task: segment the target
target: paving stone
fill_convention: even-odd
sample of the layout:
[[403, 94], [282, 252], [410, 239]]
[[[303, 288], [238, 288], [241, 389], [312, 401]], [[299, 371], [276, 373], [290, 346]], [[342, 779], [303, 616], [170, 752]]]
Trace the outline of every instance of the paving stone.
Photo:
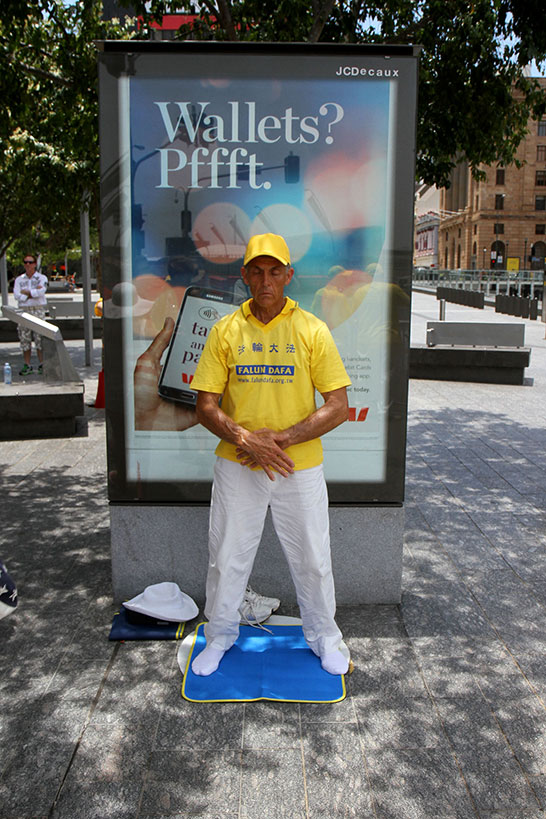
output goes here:
[[302, 738], [309, 817], [355, 817], [365, 819], [374, 815], [366, 767], [360, 747], [358, 726], [354, 724], [337, 724], [335, 732], [325, 724], [307, 724], [302, 726]]
[[302, 725], [309, 723], [352, 723], [356, 721], [351, 685], [352, 674], [345, 677], [346, 690], [348, 694], [342, 702], [321, 704], [305, 703], [300, 704], [300, 720]]
[[155, 750], [176, 749], [201, 750], [241, 750], [243, 741], [244, 705], [237, 703], [210, 703], [197, 704], [184, 701], [178, 692], [179, 702], [173, 703], [172, 699], [162, 710], [155, 742]]
[[123, 783], [144, 781], [147, 773], [155, 733], [136, 719], [125, 722], [118, 718], [114, 722], [87, 726], [83, 734], [73, 761], [67, 776], [67, 783], [75, 787], [77, 783], [103, 782]]
[[246, 751], [250, 749], [287, 748], [300, 748], [300, 704], [292, 703], [256, 702], [244, 704], [244, 718], [243, 747]]
[[348, 678], [351, 694], [356, 703], [361, 697], [365, 703], [370, 695], [418, 697], [427, 695], [423, 678], [419, 670], [416, 657], [410, 642], [406, 640], [377, 638], [377, 639], [350, 640], [351, 655], [356, 668]]
[[543, 703], [537, 697], [529, 697], [522, 699], [502, 702], [497, 704], [493, 703], [493, 709], [508, 742], [522, 768], [529, 774], [546, 774], [546, 711]]
[[51, 814], [51, 819], [107, 819], [134, 819], [137, 813], [141, 789], [141, 783], [124, 783], [94, 782], [88, 783], [79, 782], [64, 785], [54, 809]]
[[528, 587], [511, 570], [507, 569], [482, 576], [480, 583], [473, 584], [473, 593], [489, 619], [508, 647], [513, 651], [531, 651], [544, 645], [544, 609], [530, 593]]
[[496, 757], [499, 763], [504, 762], [508, 765], [513, 759], [513, 755], [497, 722], [492, 711], [491, 705], [482, 698], [466, 697], [458, 697], [447, 699], [437, 699], [436, 701], [445, 730], [457, 754], [466, 755], [469, 759], [473, 758], [478, 760], [480, 755]]
[[413, 644], [427, 685], [435, 697], [457, 697], [474, 696], [480, 698], [480, 694], [488, 700], [499, 701], [507, 699], [527, 697], [532, 693], [528, 682], [513, 657], [496, 638], [489, 640], [481, 638], [451, 637], [447, 638], [432, 637], [414, 639]]
[[540, 809], [539, 805], [532, 789], [526, 779], [522, 776], [515, 763], [509, 765], [499, 764], [494, 757], [485, 759], [481, 757], [473, 760], [464, 757], [459, 759], [463, 774], [481, 816], [483, 811], [504, 810], [508, 804], [523, 819]]
[[242, 754], [242, 769], [240, 815], [241, 819], [277, 819], [281, 817], [288, 819], [303, 819], [306, 815], [304, 779], [302, 763], [302, 750], [297, 749], [246, 751]]
[[192, 819], [197, 816], [201, 819], [239, 819], [239, 813], [238, 812], [211, 811], [205, 810], [198, 813], [193, 811], [191, 812], [159, 813], [155, 812], [151, 814], [139, 812], [138, 815], [138, 819]]
[[541, 809], [525, 808], [522, 812], [522, 809], [516, 807], [511, 809], [495, 811], [480, 811], [480, 819], [544, 819], [544, 813]]
[[528, 778], [532, 789], [543, 811], [546, 811], [546, 775], [541, 775], [537, 776], [532, 776]]
[[424, 525], [425, 529], [405, 531], [404, 553], [405, 557], [403, 568], [404, 576], [402, 587], [404, 592], [416, 592], [424, 584], [440, 582], [448, 580], [455, 583], [460, 581], [461, 571], [457, 564], [445, 550], [437, 537]]
[[533, 691], [541, 698], [543, 702], [546, 701], [546, 656], [542, 647], [542, 651], [534, 653], [534, 652], [529, 653], [521, 651], [518, 652], [517, 657], [518, 663], [521, 668]]
[[422, 819], [426, 817], [447, 817], [459, 819], [476, 819], [476, 813], [462, 777], [452, 754], [444, 748], [430, 749], [412, 749], [384, 748], [380, 750], [366, 750], [365, 754], [377, 816], [386, 819]]
[[433, 748], [447, 743], [441, 722], [432, 701], [428, 698], [412, 698], [371, 696], [354, 702], [363, 744], [366, 749], [396, 748], [415, 749]]
[[144, 642], [135, 641], [122, 644], [114, 642], [110, 644], [113, 659], [105, 678], [100, 700], [95, 711], [94, 718], [98, 722], [103, 714], [119, 708], [121, 712], [129, 710], [145, 713], [149, 710], [159, 711], [166, 702], [170, 702], [179, 692], [181, 683], [176, 663], [175, 648], [170, 641]]
[[24, 744], [19, 748], [2, 773], [0, 784], [0, 804], [3, 818], [35, 815], [44, 813], [48, 814], [54, 802], [64, 776], [69, 767], [75, 749], [77, 739], [66, 726], [61, 726], [58, 722], [44, 727], [34, 726]]
[[139, 812], [138, 815], [138, 819], [191, 819], [196, 816], [199, 816], [199, 819], [239, 819], [239, 812], [224, 812], [203, 810], [205, 811], [197, 813], [193, 812], [183, 812], [167, 813], [169, 814], [155, 812], [151, 814]]
[[375, 638], [394, 639], [398, 638], [402, 639], [406, 637], [404, 625], [400, 616], [399, 605], [365, 605], [356, 607], [348, 606], [339, 608], [336, 614], [336, 619], [345, 639], [371, 637]]
[[437, 701], [444, 727], [453, 746], [463, 773], [478, 808], [486, 810], [502, 809], [508, 804], [523, 809], [537, 809], [537, 802], [526, 778], [500, 726], [494, 717], [489, 704], [482, 700], [466, 699], [441, 700]]
[[415, 593], [407, 592], [403, 594], [401, 606], [402, 615], [409, 637], [414, 638], [434, 635], [453, 636], [492, 636], [493, 632], [491, 626], [464, 587], [447, 581], [422, 588]]
[[217, 752], [170, 751], [155, 751], [151, 756], [147, 779], [144, 786], [140, 811], [144, 814], [149, 814], [186, 812], [195, 816], [217, 813], [217, 815], [227, 814], [239, 805], [241, 770], [240, 752], [231, 751]]

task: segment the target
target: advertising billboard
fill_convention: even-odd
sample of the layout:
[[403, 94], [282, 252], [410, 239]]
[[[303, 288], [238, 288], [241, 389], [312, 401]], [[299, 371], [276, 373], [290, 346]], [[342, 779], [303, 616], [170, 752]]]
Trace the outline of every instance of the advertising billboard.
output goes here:
[[[332, 503], [401, 503], [403, 499], [413, 217], [417, 56], [413, 47], [316, 46], [213, 43], [105, 43], [100, 48], [102, 222], [101, 251], [104, 294], [104, 341], [110, 500], [203, 503], [209, 500], [216, 438], [196, 422], [191, 379], [211, 325], [250, 297], [240, 275], [245, 246], [251, 235], [269, 232], [285, 236], [295, 274], [285, 294], [327, 322], [351, 379], [349, 421], [324, 437], [325, 471]], [[280, 369], [269, 377], [287, 377]]]

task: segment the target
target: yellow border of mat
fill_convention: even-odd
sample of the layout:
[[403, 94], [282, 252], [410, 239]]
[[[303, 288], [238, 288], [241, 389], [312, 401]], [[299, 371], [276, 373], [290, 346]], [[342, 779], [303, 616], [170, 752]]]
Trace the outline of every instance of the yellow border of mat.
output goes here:
[[[343, 701], [346, 695], [345, 675], [340, 675], [342, 680], [342, 696], [333, 700], [313, 700], [291, 699], [267, 697], [264, 696], [245, 699], [227, 699], [227, 698], [207, 700], [196, 700], [185, 695], [185, 686], [187, 674], [195, 645], [199, 627], [206, 625], [206, 622], [201, 622], [195, 627], [193, 639], [184, 671], [181, 689], [181, 695], [186, 701], [201, 704], [221, 702], [250, 702], [261, 701], [286, 702], [316, 704], [331, 704]], [[292, 626], [295, 624], [289, 623], [274, 625], [278, 626]]]

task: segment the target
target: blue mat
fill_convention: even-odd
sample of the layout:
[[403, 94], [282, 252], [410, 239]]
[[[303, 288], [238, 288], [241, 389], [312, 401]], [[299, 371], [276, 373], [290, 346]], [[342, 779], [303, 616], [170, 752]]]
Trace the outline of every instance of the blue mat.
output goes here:
[[307, 645], [300, 625], [266, 625], [273, 634], [245, 625], [240, 627], [240, 635], [233, 647], [225, 654], [217, 671], [206, 677], [196, 676], [191, 670], [191, 661], [205, 648], [204, 623], [197, 627], [185, 670], [182, 688], [182, 697], [193, 702], [226, 702], [266, 700], [293, 702], [328, 703], [341, 701], [346, 697], [345, 681], [343, 675], [335, 676], [323, 670], [319, 659]]

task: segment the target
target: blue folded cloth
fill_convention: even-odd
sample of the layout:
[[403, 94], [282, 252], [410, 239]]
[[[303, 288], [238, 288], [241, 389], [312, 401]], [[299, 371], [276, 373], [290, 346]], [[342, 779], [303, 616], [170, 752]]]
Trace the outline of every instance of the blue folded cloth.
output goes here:
[[203, 702], [271, 700], [314, 703], [337, 702], [344, 699], [346, 693], [344, 677], [332, 675], [322, 669], [319, 659], [306, 644], [301, 625], [266, 625], [272, 633], [249, 626], [241, 626], [239, 637], [234, 645], [224, 656], [217, 671], [207, 677], [197, 676], [191, 670], [191, 661], [205, 648], [204, 624], [200, 624], [196, 630], [183, 679], [182, 696], [189, 701]]
[[108, 639], [112, 641], [147, 640], [180, 640], [184, 630], [184, 623], [178, 623], [158, 620], [144, 615], [136, 615], [121, 606], [120, 611], [114, 615], [110, 633]]

